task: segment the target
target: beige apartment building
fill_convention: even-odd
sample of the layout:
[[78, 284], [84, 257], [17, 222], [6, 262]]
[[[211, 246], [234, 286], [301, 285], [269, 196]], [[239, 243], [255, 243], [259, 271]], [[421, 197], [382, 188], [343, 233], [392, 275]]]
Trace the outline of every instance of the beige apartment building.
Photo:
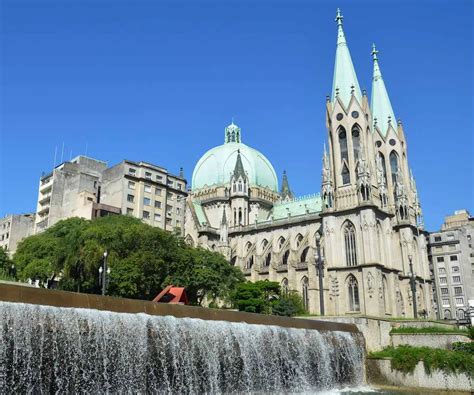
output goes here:
[[433, 278], [434, 292], [438, 307], [438, 318], [445, 319], [464, 319], [467, 315], [470, 305], [474, 305], [474, 250], [473, 246], [474, 240], [474, 219], [467, 210], [457, 210], [453, 215], [445, 217], [445, 221], [440, 231], [429, 233], [429, 246], [431, 266]]
[[186, 187], [186, 181], [182, 175], [176, 176], [169, 173], [166, 169], [149, 163], [125, 160], [120, 163], [104, 171], [102, 179], [102, 201], [109, 205], [120, 208], [122, 213], [139, 218], [150, 225], [159, 227], [166, 230], [182, 232], [184, 219], [185, 200], [187, 196]]
[[54, 168], [52, 172], [40, 178], [36, 216], [34, 229], [35, 233], [41, 232], [61, 220], [72, 217], [91, 219], [108, 215], [121, 214], [134, 216], [153, 226], [168, 230], [182, 229], [184, 215], [183, 210], [186, 194], [186, 180], [181, 176], [175, 176], [171, 174], [164, 168], [143, 162], [134, 162], [126, 160], [108, 169], [106, 162], [81, 155]]
[[31, 213], [26, 214], [14, 215], [9, 215], [1, 219], [0, 220], [0, 247], [6, 250], [10, 256], [15, 253], [18, 243], [25, 238], [33, 234], [34, 224], [34, 219], [35, 215]]

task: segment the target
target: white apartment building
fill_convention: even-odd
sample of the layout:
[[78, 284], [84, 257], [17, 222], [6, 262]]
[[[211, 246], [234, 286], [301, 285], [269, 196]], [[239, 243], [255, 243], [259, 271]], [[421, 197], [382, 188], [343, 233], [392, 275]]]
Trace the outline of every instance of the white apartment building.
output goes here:
[[29, 212], [28, 214], [10, 215], [0, 219], [0, 248], [4, 248], [11, 257], [15, 253], [18, 243], [25, 238], [33, 234], [34, 226], [34, 219], [35, 215]]

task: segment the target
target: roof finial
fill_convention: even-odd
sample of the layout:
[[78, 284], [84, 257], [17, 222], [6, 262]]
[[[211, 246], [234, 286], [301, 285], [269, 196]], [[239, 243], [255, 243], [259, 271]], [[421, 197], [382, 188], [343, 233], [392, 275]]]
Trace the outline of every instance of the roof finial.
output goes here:
[[373, 43], [372, 48], [372, 52], [371, 52], [373, 59], [373, 61], [377, 61], [378, 59], [377, 55], [379, 51], [376, 48], [375, 43]]
[[231, 124], [234, 125], [234, 117], [232, 116], [231, 120]]
[[342, 16], [341, 11], [338, 7], [337, 10], [337, 11], [335, 20], [337, 24], [337, 26], [342, 26], [343, 24], [343, 14]]

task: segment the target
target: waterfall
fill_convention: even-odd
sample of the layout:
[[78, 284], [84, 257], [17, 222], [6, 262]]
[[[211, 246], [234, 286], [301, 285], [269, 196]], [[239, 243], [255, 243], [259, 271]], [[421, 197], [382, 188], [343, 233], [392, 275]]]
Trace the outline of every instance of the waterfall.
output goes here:
[[0, 302], [0, 393], [193, 393], [266, 392], [312, 392], [346, 386], [359, 385], [363, 380], [364, 352], [362, 343], [355, 333], [298, 329], [173, 317], [118, 313], [85, 309], [62, 308], [16, 303]]

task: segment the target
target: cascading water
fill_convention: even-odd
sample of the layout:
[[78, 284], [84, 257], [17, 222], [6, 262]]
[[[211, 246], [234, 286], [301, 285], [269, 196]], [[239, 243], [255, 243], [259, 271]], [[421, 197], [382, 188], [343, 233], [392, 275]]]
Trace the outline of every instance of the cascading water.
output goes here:
[[140, 314], [127, 314], [83, 309], [61, 308], [15, 303], [0, 302], [0, 393], [205, 393], [254, 392], [312, 392], [350, 385], [359, 385], [363, 380], [364, 352], [362, 343], [356, 334], [257, 325]]

